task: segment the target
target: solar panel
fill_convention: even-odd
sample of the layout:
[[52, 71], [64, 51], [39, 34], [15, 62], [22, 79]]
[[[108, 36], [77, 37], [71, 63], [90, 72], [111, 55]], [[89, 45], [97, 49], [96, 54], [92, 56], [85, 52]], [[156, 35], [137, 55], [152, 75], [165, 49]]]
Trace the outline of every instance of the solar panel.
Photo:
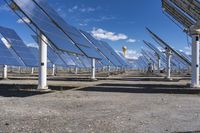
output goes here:
[[124, 62], [126, 62], [126, 58], [125, 57], [121, 52], [117, 52], [117, 53], [120, 57], [121, 58], [122, 58]]
[[146, 41], [143, 40], [144, 44], [146, 44], [146, 46], [155, 52], [158, 56], [161, 56], [165, 53], [162, 53], [154, 46], [150, 43]]
[[92, 58], [96, 58], [100, 59], [102, 58], [98, 51], [92, 45], [88, 40], [84, 38], [82, 34], [74, 27], [65, 22], [65, 20], [59, 16], [57, 12], [51, 7], [47, 4], [49, 3], [44, 2], [44, 0], [33, 0], [51, 19], [70, 39], [77, 45], [86, 56]]
[[81, 34], [82, 32], [88, 40], [90, 40], [91, 43], [97, 47], [95, 48], [99, 48], [98, 49], [104, 56], [105, 57], [114, 65], [117, 66], [121, 66], [121, 65], [116, 58], [112, 55], [110, 51], [107, 50], [109, 49], [106, 49], [104, 45], [99, 41], [97, 40], [88, 33], [86, 32], [81, 30]]
[[81, 68], [85, 68], [86, 66], [80, 61], [78, 56], [70, 55], [69, 54], [70, 57], [74, 62], [76, 66], [77, 67]]
[[0, 25], [0, 33], [6, 40], [11, 46], [11, 47], [14, 51], [21, 59], [26, 66], [38, 66], [38, 61], [30, 51], [27, 46], [26, 46], [22, 40], [17, 34], [14, 30], [8, 28], [2, 27]]
[[85, 67], [90, 68], [91, 68], [91, 59], [83, 56], [79, 56], [80, 61], [84, 64]]
[[[51, 44], [47, 46], [48, 58], [56, 65], [64, 67], [74, 67], [76, 66], [82, 68], [84, 67], [82, 63], [80, 61], [78, 57], [78, 55], [74, 55], [73, 56], [68, 54], [68, 53], [58, 50], [55, 48], [50, 46], [52, 46]], [[37, 37], [33, 35], [32, 34], [33, 39], [37, 42], [38, 42]], [[77, 58], [75, 57], [77, 56]]]
[[17, 58], [19, 57], [14, 57], [2, 41], [0, 39], [0, 64], [3, 65], [8, 65], [21, 66], [22, 64], [18, 62], [16, 58]]
[[125, 61], [121, 59], [121, 58], [111, 46], [107, 43], [103, 41], [102, 42], [106, 48], [110, 51], [111, 51], [112, 55], [124, 66], [126, 66], [127, 65]]
[[[101, 68], [106, 67], [98, 60], [96, 60], [95, 64], [96, 66], [94, 67], [98, 68]], [[110, 67], [112, 67], [111, 65]], [[108, 67], [108, 66], [107, 65], [107, 67]]]
[[[31, 52], [34, 56], [35, 58], [39, 58], [39, 49], [37, 47], [33, 47], [29, 46], [28, 48], [29, 48]], [[49, 68], [53, 66], [52, 62], [48, 59], [47, 62], [47, 67], [49, 67]], [[38, 64], [39, 66], [39, 61]]]
[[[47, 45], [47, 54], [48, 58], [53, 64], [57, 66], [66, 67], [67, 66], [63, 60], [61, 58], [58, 53], [58, 51], [51, 47], [53, 45], [49, 44], [51, 45]], [[37, 36], [33, 35], [32, 36], [32, 37], [36, 43], [38, 43], [38, 39]]]
[[114, 66], [121, 66], [121, 64], [115, 57], [112, 53], [113, 52], [109, 51], [110, 50], [106, 48], [104, 44], [100, 41], [97, 42], [99, 43], [95, 45], [100, 47], [99, 48], [103, 51], [102, 52], [105, 56], [109, 58], [110, 61], [114, 64], [116, 65]]
[[20, 12], [21, 13], [22, 13], [30, 20], [31, 24], [32, 24], [39, 29], [41, 33], [45, 35], [50, 42], [57, 48], [64, 51], [79, 54], [83, 54], [71, 41], [53, 22], [50, 19], [32, 0], [6, 0], [9, 5], [14, 11], [13, 6], [12, 2], [16, 4]]
[[48, 46], [47, 48], [48, 56], [49, 60], [55, 65], [57, 66], [66, 67], [66, 65], [63, 61], [59, 56], [59, 55], [54, 52], [56, 51], [52, 51], [54, 50]]
[[141, 52], [146, 59], [150, 62], [154, 62], [155, 63], [153, 58], [143, 49], [141, 49]]
[[169, 0], [173, 3], [183, 11], [185, 12], [195, 20], [197, 21], [200, 20], [200, 2], [197, 0]]
[[171, 3], [167, 0], [162, 0], [162, 5], [164, 9], [164, 11], [168, 13], [170, 15], [181, 24], [186, 28], [189, 29], [193, 24], [194, 26], [194, 21], [192, 20], [188, 17], [182, 12], [178, 9]]
[[71, 55], [70, 57], [66, 52], [60, 52], [58, 53], [67, 66], [76, 66], [76, 64], [72, 58], [71, 59]]
[[165, 49], [167, 47], [168, 48], [181, 59], [187, 63], [187, 64], [191, 66], [191, 61], [190, 61], [186, 58], [182, 56], [179, 52], [175, 50], [169, 45], [160, 38], [150, 30], [147, 28], [147, 30], [151, 35], [155, 41]]

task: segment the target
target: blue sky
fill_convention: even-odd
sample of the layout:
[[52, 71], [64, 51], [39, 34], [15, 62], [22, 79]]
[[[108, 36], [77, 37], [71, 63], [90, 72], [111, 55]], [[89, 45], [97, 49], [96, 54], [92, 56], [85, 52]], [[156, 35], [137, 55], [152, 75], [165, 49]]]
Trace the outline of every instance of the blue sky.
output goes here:
[[[179, 50], [187, 50], [188, 44], [186, 36], [181, 30], [162, 13], [161, 0], [48, 0], [49, 4], [53, 6], [66, 21], [77, 28], [85, 30], [92, 33], [96, 37], [102, 39], [106, 41], [115, 49], [119, 51], [122, 49], [122, 46], [127, 46], [130, 51], [134, 54], [137, 54], [141, 47], [144, 47], [142, 40], [146, 40], [155, 43], [148, 34], [145, 30], [146, 25], [147, 26], [175, 48]], [[0, 14], [1, 18], [0, 23], [1, 26], [9, 27], [15, 29], [27, 44], [30, 44], [34, 42], [30, 36], [32, 33], [30, 29], [24, 24], [18, 21], [19, 18], [6, 7], [4, 2], [0, 0]]]

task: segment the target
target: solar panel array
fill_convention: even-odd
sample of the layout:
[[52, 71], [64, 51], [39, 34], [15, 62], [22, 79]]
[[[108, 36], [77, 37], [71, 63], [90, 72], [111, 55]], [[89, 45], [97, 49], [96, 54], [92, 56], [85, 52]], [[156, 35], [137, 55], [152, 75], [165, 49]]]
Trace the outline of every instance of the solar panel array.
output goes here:
[[194, 21], [188, 17], [182, 12], [177, 8], [176, 9], [174, 5], [173, 7], [173, 4], [168, 1], [170, 0], [162, 0], [162, 5], [164, 9], [165, 13], [166, 12], [179, 22], [180, 24], [184, 25], [184, 27], [188, 29], [193, 25], [194, 25]]
[[[36, 31], [35, 27], [40, 33], [46, 36], [48, 40], [47, 45], [48, 43], [48, 55], [49, 61], [53, 64], [60, 66], [65, 66], [69, 67], [70, 66], [83, 68], [86, 67], [91, 67], [91, 58], [95, 58], [98, 59], [95, 64], [99, 67], [108, 66], [112, 66], [121, 67], [127, 65], [125, 61], [105, 42], [100, 41], [95, 39], [88, 33], [77, 29], [66, 22], [61, 18], [55, 10], [42, 0], [5, 0], [6, 2], [21, 18], [25, 17], [30, 21], [25, 23], [30, 26], [33, 31]], [[35, 59], [34, 55], [31, 54], [30, 49], [25, 45], [21, 39], [11, 28], [9, 32], [4, 32], [8, 29], [3, 29], [1, 33], [12, 46], [17, 55], [21, 58], [26, 66], [37, 66], [38, 62], [37, 58]], [[39, 32], [35, 33], [39, 34]]]
[[178, 57], [189, 65], [191, 66], [191, 61], [186, 58], [179, 53], [179, 52], [174, 49], [160, 38], [154, 33], [152, 31], [147, 28], [147, 30], [155, 41], [162, 47], [165, 49], [166, 47], [170, 49], [174, 54], [178, 56]]
[[[37, 60], [39, 57], [39, 49], [36, 47], [29, 46], [28, 48], [29, 48], [31, 52]], [[47, 63], [47, 67], [51, 68], [52, 66], [53, 68], [53, 64], [48, 58]], [[38, 64], [40, 63], [38, 62], [37, 62]]]
[[13, 50], [21, 59], [26, 66], [38, 66], [38, 61], [30, 51], [28, 47], [26, 46], [22, 40], [17, 34], [14, 30], [8, 28], [2, 27], [0, 27], [0, 33], [6, 40], [11, 46], [11, 47]]
[[21, 0], [7, 0], [10, 4], [10, 2], [14, 2], [24, 14], [31, 22], [31, 24], [32, 24], [39, 29], [41, 33], [45, 35], [48, 39], [56, 48], [69, 52], [79, 54], [83, 54], [71, 41], [61, 30], [57, 27], [45, 13], [31, 0], [25, 0], [27, 1]]
[[21, 64], [17, 61], [16, 57], [14, 57], [2, 41], [0, 39], [0, 64], [3, 65], [11, 65], [20, 66]]
[[102, 41], [102, 42], [104, 45], [108, 50], [109, 51], [111, 51], [111, 53], [114, 57], [115, 58], [116, 58], [121, 65], [119, 66], [126, 66], [126, 62], [122, 60], [118, 54], [117, 54], [115, 50], [114, 52], [114, 49], [106, 42]]
[[[121, 66], [121, 65], [117, 59], [112, 55], [111, 51], [108, 50], [108, 48], [106, 48], [104, 43], [98, 40], [97, 40], [88, 33], [84, 31], [81, 30], [81, 31], [87, 38], [87, 39], [91, 41], [93, 45], [95, 45], [98, 49], [107, 59], [108, 60], [115, 66]], [[108, 65], [111, 63], [107, 62]]]
[[76, 28], [70, 25], [63, 20], [54, 9], [47, 4], [44, 0], [33, 0], [51, 19], [64, 33], [68, 36], [87, 57], [92, 58], [96, 58], [100, 59], [102, 58], [98, 51], [94, 48], [90, 42], [85, 38], [83, 36]]

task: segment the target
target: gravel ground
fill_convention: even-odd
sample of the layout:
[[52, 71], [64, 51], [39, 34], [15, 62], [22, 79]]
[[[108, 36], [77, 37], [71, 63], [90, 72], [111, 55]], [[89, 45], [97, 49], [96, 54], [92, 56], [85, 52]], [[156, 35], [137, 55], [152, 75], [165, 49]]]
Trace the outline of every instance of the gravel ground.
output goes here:
[[[158, 82], [148, 81], [132, 81], [110, 80], [100, 81], [91, 83], [92, 87], [62, 91], [38, 95], [23, 95], [17, 94], [10, 97], [6, 97], [0, 93], [0, 132], [5, 133], [25, 133], [29, 132], [38, 133], [111, 133], [158, 133], [181, 132], [185, 132], [200, 131], [200, 96], [198, 93], [194, 94], [187, 94], [187, 92], [181, 91], [158, 91], [161, 90], [171, 90], [175, 89], [169, 87], [163, 88], [162, 86], [171, 84], [177, 85], [178, 84], [183, 85], [187, 83], [186, 81], [176, 82], [160, 82], [161, 86], [155, 88], [152, 86]], [[147, 88], [139, 87], [137, 84], [146, 84]], [[157, 90], [152, 92], [147, 91], [148, 89]], [[134, 91], [139, 89], [143, 91]], [[149, 83], [151, 87], [147, 87]]]

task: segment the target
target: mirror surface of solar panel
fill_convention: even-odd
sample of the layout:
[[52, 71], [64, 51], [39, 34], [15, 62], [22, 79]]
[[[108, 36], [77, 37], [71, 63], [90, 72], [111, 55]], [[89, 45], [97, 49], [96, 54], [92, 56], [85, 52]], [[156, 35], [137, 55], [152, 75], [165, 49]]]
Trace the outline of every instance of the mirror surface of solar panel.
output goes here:
[[106, 48], [100, 41], [99, 42], [96, 46], [98, 45], [98, 46], [102, 51], [103, 54], [108, 58], [109, 58], [110, 61], [117, 66], [121, 66], [121, 65], [117, 59], [113, 56], [111, 52], [107, 49]]
[[[28, 47], [33, 55], [34, 55], [35, 58], [39, 58], [39, 49], [35, 47]], [[47, 61], [47, 67], [50, 68], [52, 67], [52, 64], [50, 60], [48, 58]], [[38, 64], [39, 66], [39, 61]]]
[[[113, 64], [109, 62], [109, 61], [105, 56], [99, 49], [98, 47], [94, 45], [91, 41], [89, 41], [94, 47], [98, 49], [100, 56], [101, 54], [102, 59], [100, 60], [102, 64], [103, 63], [104, 66], [108, 66], [111, 65], [109, 66], [113, 65]], [[86, 31], [84, 35], [84, 31], [79, 30], [80, 33], [83, 34], [86, 39], [89, 40], [85, 34], [88, 34]], [[98, 43], [97, 41], [96, 43]]]
[[88, 33], [84, 31], [81, 31], [94, 45], [98, 48], [105, 57], [108, 57], [106, 58], [110, 60], [108, 61], [106, 62], [105, 63], [105, 64], [110, 65], [109, 61], [113, 64], [113, 65], [117, 66], [121, 65], [117, 62], [119, 61], [115, 61], [117, 60], [112, 58], [114, 57], [109, 53], [111, 52], [108, 52], [100, 42], [94, 38]]
[[124, 62], [126, 62], [126, 58], [124, 56], [121, 52], [119, 52], [117, 53]]
[[116, 66], [120, 66], [121, 64], [115, 59], [117, 58], [114, 58], [112, 54], [101, 44], [103, 43], [99, 43], [101, 42], [97, 40], [88, 33], [84, 31], [81, 30], [82, 33], [96, 46], [101, 52], [104, 56], [108, 58], [110, 62]]
[[101, 48], [108, 52], [110, 57], [112, 57], [112, 61], [113, 59], [118, 65], [116, 66], [122, 66], [122, 64], [115, 54], [115, 52], [113, 52], [113, 50], [107, 47], [107, 43], [103, 42], [104, 41], [99, 41], [101, 45]]
[[14, 57], [10, 52], [3, 42], [0, 40], [0, 64], [3, 65], [10, 65], [19, 66], [23, 65], [19, 63], [16, 58], [17, 58], [19, 57]]
[[76, 67], [83, 68], [85, 68], [84, 64], [80, 61], [78, 56], [70, 55], [69, 55], [75, 63], [76, 65]]
[[78, 47], [82, 50], [85, 55], [91, 58], [96, 58], [100, 59], [102, 58], [98, 51], [91, 45], [89, 41], [85, 38], [84, 37], [76, 28], [70, 25], [62, 18], [59, 15], [53, 8], [48, 5], [49, 4], [43, 1], [45, 0], [35, 0], [35, 1], [40, 7], [41, 8], [47, 13], [54, 22], [58, 24], [57, 26], [59, 26], [64, 32], [65, 33], [72, 39], [74, 43], [76, 43]]
[[147, 27], [147, 30], [151, 35], [156, 42], [161, 46], [165, 48], [164, 49], [167, 47], [168, 48], [181, 59], [185, 61], [187, 63], [189, 64], [187, 65], [191, 65], [192, 64], [191, 61], [181, 55], [179, 52], [174, 49], [159, 37], [149, 29]]
[[91, 59], [84, 56], [79, 56], [80, 61], [84, 64], [85, 67], [90, 68], [91, 68]]
[[44, 12], [31, 0], [12, 0], [10, 1], [14, 1], [17, 5], [22, 11], [30, 20], [48, 39], [50, 41], [59, 49], [62, 50], [69, 52], [80, 54], [83, 54], [71, 41], [61, 30], [56, 27], [56, 25], [52, 23], [52, 22]]
[[52, 50], [53, 49], [48, 46], [47, 51], [48, 49], [48, 57], [50, 61], [51, 59], [51, 62], [57, 66], [59, 66], [66, 67], [65, 63], [62, 61], [58, 54], [57, 54]]
[[12, 48], [8, 47], [9, 52], [13, 55], [12, 56], [16, 58], [16, 60], [21, 64], [19, 65], [25, 67], [26, 66], [23, 61], [22, 59], [21, 61], [21, 59], [17, 54]]
[[35, 58], [33, 54], [32, 54], [28, 48], [14, 30], [7, 28], [1, 27], [0, 30], [0, 34], [2, 34], [2, 35], [9, 43], [12, 47], [16, 53], [22, 60], [26, 66], [38, 66], [38, 59]]
[[105, 66], [111, 66], [112, 64], [104, 57], [100, 60], [99, 61]]
[[74, 61], [67, 53], [63, 52], [59, 52], [59, 54], [60, 56], [67, 66], [76, 66], [76, 63]]
[[100, 62], [96, 61], [96, 68], [103, 68], [102, 64]]
[[108, 43], [102, 41], [105, 47], [106, 47], [110, 50], [108, 51], [111, 51], [112, 55], [116, 57], [114, 58], [118, 58], [117, 59], [123, 66], [127, 65], [126, 62], [124, 62], [121, 58], [115, 51]]
[[[53, 64], [57, 66], [66, 67], [66, 65], [62, 60], [58, 54], [57, 54], [55, 49], [54, 51], [52, 47], [49, 47], [53, 45], [49, 44], [47, 46], [47, 55], [49, 59]], [[32, 36], [32, 37], [36, 43], [38, 43], [38, 39], [37, 36], [33, 35]]]

